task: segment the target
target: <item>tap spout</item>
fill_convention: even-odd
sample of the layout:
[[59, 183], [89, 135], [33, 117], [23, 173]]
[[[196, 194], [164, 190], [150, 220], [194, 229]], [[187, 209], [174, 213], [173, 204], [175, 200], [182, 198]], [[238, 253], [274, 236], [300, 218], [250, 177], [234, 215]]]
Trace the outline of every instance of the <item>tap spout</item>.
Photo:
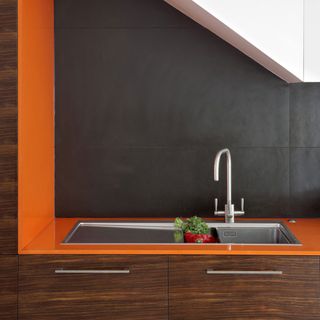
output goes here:
[[220, 160], [222, 155], [226, 153], [227, 161], [227, 204], [229, 207], [232, 203], [232, 171], [231, 158], [231, 154], [229, 149], [225, 148], [225, 149], [220, 150], [217, 154], [214, 161], [214, 179], [215, 181], [219, 181], [219, 174]]

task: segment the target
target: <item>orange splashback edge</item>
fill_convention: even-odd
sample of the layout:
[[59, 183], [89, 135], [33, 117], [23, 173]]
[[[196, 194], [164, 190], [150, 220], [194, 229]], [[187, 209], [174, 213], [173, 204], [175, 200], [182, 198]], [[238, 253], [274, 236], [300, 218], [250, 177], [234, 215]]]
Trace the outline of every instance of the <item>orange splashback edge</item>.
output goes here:
[[54, 0], [18, 0], [18, 234], [19, 252], [33, 240], [54, 218]]

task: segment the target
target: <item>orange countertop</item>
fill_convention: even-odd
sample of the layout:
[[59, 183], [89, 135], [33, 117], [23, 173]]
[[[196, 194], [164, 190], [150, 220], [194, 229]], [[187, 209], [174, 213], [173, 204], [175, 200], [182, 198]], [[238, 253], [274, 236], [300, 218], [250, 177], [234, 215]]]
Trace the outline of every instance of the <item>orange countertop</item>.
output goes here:
[[[190, 254], [213, 255], [320, 255], [320, 218], [314, 219], [297, 219], [295, 224], [289, 223], [287, 219], [237, 219], [243, 221], [247, 220], [264, 221], [283, 221], [295, 235], [302, 244], [301, 246], [242, 245], [202, 244], [176, 244], [164, 245], [160, 244], [142, 245], [131, 244], [121, 245], [116, 244], [108, 245], [66, 245], [61, 243], [78, 220], [94, 220], [104, 221], [121, 220], [131, 220], [138, 221], [147, 219], [105, 219], [65, 218], [57, 218], [44, 228], [27, 246], [20, 250], [19, 254], [156, 254], [173, 255], [182, 254], [186, 255]], [[155, 221], [172, 219], [151, 219]], [[208, 219], [211, 220], [222, 220], [220, 219]]]

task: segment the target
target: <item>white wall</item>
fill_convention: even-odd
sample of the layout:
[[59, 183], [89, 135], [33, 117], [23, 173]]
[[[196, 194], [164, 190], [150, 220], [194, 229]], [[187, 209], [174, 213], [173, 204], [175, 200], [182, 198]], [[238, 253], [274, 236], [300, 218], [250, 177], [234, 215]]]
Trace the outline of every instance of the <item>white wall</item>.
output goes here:
[[320, 82], [320, 0], [305, 0], [304, 23], [304, 82]]

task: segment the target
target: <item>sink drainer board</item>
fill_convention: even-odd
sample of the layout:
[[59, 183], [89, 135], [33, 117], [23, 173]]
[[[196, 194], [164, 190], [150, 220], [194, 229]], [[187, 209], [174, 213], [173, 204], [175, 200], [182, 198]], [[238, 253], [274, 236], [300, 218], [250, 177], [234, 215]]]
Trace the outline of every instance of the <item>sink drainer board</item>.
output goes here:
[[[183, 235], [181, 231], [176, 229], [173, 222], [154, 222], [142, 221], [138, 222], [122, 221], [117, 222], [93, 221], [78, 221], [70, 232], [63, 241], [62, 244], [71, 245], [78, 245], [135, 244], [164, 244], [168, 245], [173, 244], [194, 245], [194, 243], [185, 243]], [[201, 245], [224, 245], [228, 244], [237, 245], [282, 245], [287, 246], [302, 245], [292, 233], [282, 222], [241, 222], [226, 224], [228, 223], [212, 223], [208, 222], [212, 234], [218, 238], [218, 243], [207, 243]]]

